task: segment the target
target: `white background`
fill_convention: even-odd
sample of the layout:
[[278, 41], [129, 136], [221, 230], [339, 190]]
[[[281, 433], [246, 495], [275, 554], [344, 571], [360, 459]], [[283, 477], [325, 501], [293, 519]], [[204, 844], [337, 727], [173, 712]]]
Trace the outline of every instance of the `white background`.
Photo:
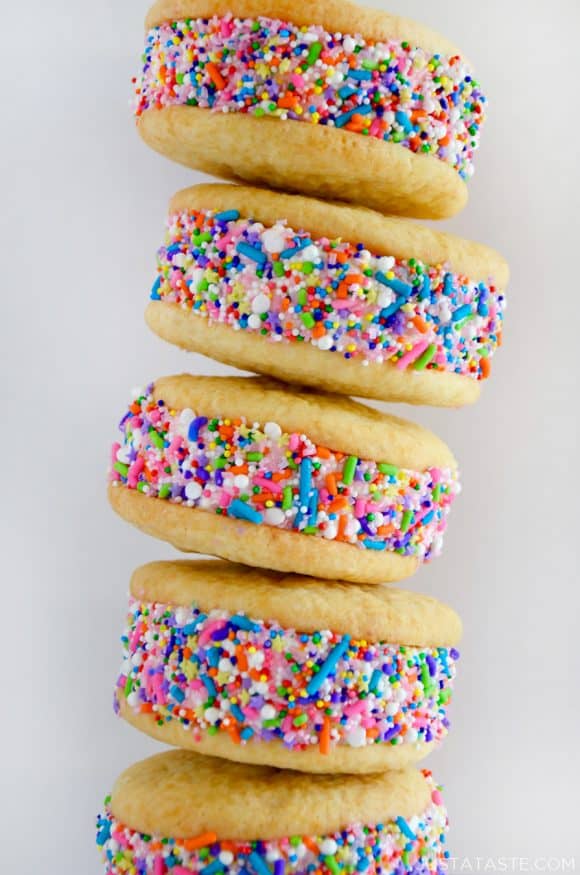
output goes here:
[[[145, 3], [135, 0], [83, 4], [30, 0], [6, 5], [2, 17], [2, 250], [2, 584], [3, 588], [0, 823], [2, 872], [23, 874], [96, 875], [101, 871], [93, 844], [93, 817], [119, 771], [158, 747], [113, 718], [111, 706], [129, 573], [141, 562], [173, 555], [171, 549], [146, 538], [114, 517], [104, 500], [108, 447], [133, 386], [172, 371], [226, 372], [205, 359], [177, 352], [147, 332], [142, 319], [169, 196], [196, 177], [150, 152], [139, 141], [129, 114], [130, 79], [140, 56]], [[468, 208], [449, 228], [498, 247], [512, 262], [512, 283], [504, 346], [480, 405], [458, 412], [398, 409], [435, 429], [454, 449], [462, 465], [464, 492], [453, 513], [445, 556], [417, 576], [415, 585], [452, 603], [463, 615], [466, 634], [450, 739], [432, 764], [445, 789], [452, 820], [451, 847], [456, 856], [580, 856], [578, 817], [579, 709], [577, 502], [579, 289], [577, 275], [578, 30], [580, 18], [577, 0], [487, 0], [389, 1], [391, 10], [419, 18], [452, 38], [475, 63], [491, 105]]]

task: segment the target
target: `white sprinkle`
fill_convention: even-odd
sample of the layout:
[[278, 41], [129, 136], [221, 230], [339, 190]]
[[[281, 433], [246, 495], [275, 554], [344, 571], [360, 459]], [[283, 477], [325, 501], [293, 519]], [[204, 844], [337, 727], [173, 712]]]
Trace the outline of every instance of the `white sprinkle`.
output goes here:
[[219, 855], [219, 861], [225, 866], [229, 866], [233, 863], [234, 857], [233, 853], [229, 851], [222, 851]]
[[272, 440], [278, 440], [282, 435], [282, 430], [280, 426], [276, 423], [272, 422], [267, 422], [264, 427], [264, 432], [267, 437]]
[[271, 704], [267, 704], [262, 707], [260, 713], [263, 720], [270, 720], [275, 718], [276, 714], [276, 709]]
[[279, 526], [286, 522], [286, 516], [284, 512], [279, 508], [267, 508], [264, 513], [264, 522], [268, 525], [275, 526]]
[[327, 838], [322, 841], [320, 845], [320, 851], [322, 855], [327, 856], [332, 856], [336, 854], [338, 847], [336, 841], [330, 838]]
[[202, 489], [201, 485], [194, 481], [190, 481], [185, 488], [185, 495], [188, 500], [193, 501], [199, 499], [202, 494]]
[[332, 336], [327, 334], [322, 337], [318, 340], [318, 348], [322, 350], [330, 350], [334, 343]]
[[362, 727], [356, 727], [347, 734], [346, 739], [348, 745], [352, 747], [357, 748], [365, 746], [366, 742], [366, 730]]
[[262, 324], [260, 317], [256, 314], [252, 314], [248, 319], [248, 324], [250, 328], [256, 330], [260, 328]]
[[285, 232], [283, 227], [278, 226], [267, 229], [262, 235], [262, 243], [265, 250], [270, 253], [281, 253], [286, 247], [285, 236]]
[[267, 295], [263, 294], [259, 294], [252, 302], [252, 310], [254, 314], [262, 314], [268, 312], [270, 305], [270, 299]]
[[249, 479], [246, 475], [242, 474], [234, 476], [234, 486], [238, 489], [243, 492], [245, 490], [249, 487]]

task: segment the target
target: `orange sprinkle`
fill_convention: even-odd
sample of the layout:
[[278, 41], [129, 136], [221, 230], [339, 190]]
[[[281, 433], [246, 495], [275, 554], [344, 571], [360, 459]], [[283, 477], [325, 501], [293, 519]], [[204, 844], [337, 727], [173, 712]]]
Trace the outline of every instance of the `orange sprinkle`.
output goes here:
[[491, 364], [488, 358], [482, 358], [480, 365], [483, 379], [489, 379], [491, 372]]
[[321, 338], [326, 332], [326, 330], [322, 324], [323, 323], [317, 322], [312, 332], [312, 336], [317, 339]]
[[338, 492], [335, 475], [331, 473], [326, 476], [325, 480], [325, 484], [328, 491], [330, 495], [337, 496]]
[[347, 516], [343, 515], [339, 517], [337, 537], [338, 540], [343, 540], [345, 536], [345, 532], [347, 523]]
[[348, 502], [345, 496], [337, 496], [331, 504], [329, 508], [329, 513], [337, 513], [342, 510], [348, 508]]
[[321, 446], [317, 446], [317, 453], [320, 458], [327, 459], [331, 458], [331, 453], [329, 449], [325, 447]]
[[141, 713], [152, 713], [153, 711], [153, 707], [152, 703], [143, 703], [140, 709]]
[[236, 648], [236, 654], [237, 664], [241, 672], [246, 672], [248, 668], [248, 663], [246, 655], [244, 650], [240, 644]]
[[236, 466], [232, 466], [230, 470], [232, 473], [237, 474], [247, 474], [249, 469], [247, 464], [241, 464], [243, 465]]
[[183, 841], [183, 845], [187, 850], [191, 851], [203, 848], [213, 844], [217, 841], [217, 834], [210, 832], [208, 832], [193, 838], [186, 839]]
[[422, 317], [416, 315], [412, 321], [416, 328], [422, 333], [427, 333], [428, 329], [428, 325]]
[[326, 714], [323, 719], [323, 724], [319, 741], [320, 753], [323, 755], [328, 755], [330, 751], [330, 730], [331, 726], [329, 717]]
[[302, 837], [302, 841], [305, 846], [315, 854], [318, 856], [320, 852], [318, 845], [314, 841], [314, 840], [307, 836]]
[[226, 85], [226, 81], [223, 77], [215, 64], [210, 62], [206, 65], [206, 69], [212, 81], [218, 90], [223, 90]]
[[294, 109], [297, 103], [297, 98], [289, 93], [278, 99], [278, 107], [283, 108]]
[[241, 739], [240, 734], [237, 726], [232, 724], [227, 727], [227, 731], [230, 736], [231, 740], [236, 744], [241, 744]]

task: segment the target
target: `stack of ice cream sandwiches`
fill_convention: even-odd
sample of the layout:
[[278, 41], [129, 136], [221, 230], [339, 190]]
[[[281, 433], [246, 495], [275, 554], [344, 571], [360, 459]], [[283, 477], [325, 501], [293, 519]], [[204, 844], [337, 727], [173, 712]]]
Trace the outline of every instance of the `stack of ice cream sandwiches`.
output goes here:
[[98, 820], [97, 839], [107, 875], [323, 875], [437, 873], [445, 867], [448, 818], [439, 786], [421, 761], [446, 738], [462, 625], [455, 612], [434, 598], [393, 587], [440, 553], [451, 506], [460, 490], [457, 463], [448, 447], [428, 430], [348, 397], [453, 407], [475, 403], [501, 341], [508, 270], [503, 258], [487, 247], [408, 221], [449, 217], [463, 208], [487, 103], [470, 65], [450, 42], [416, 23], [343, 0], [159, 0], [148, 14], [145, 49], [135, 87], [138, 129], [147, 144], [176, 161], [231, 181], [188, 188], [173, 197], [146, 316], [150, 328], [168, 342], [258, 375], [234, 378], [187, 375], [160, 378], [134, 393], [122, 418], [110, 460], [109, 499], [117, 514], [146, 533], [186, 553], [217, 557], [152, 563], [134, 571], [115, 698], [116, 712], [133, 727], [176, 749], [132, 766], [119, 779]]

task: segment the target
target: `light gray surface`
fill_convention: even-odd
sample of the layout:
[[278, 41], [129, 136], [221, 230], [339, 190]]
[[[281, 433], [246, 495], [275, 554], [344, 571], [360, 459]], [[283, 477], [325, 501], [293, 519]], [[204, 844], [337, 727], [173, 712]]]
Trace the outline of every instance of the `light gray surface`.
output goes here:
[[[201, 358], [179, 353], [149, 334], [142, 319], [168, 197], [195, 177], [146, 150], [135, 134], [128, 110], [129, 82], [141, 49], [142, 2], [103, 2], [87, 6], [29, 0], [24, 11], [15, 2], [3, 11], [4, 126], [0, 146], [2, 182], [3, 309], [2, 316], [3, 584], [4, 596], [1, 746], [2, 768], [1, 823], [3, 871], [75, 875], [101, 872], [93, 846], [92, 819], [118, 771], [157, 747], [112, 718], [111, 699], [129, 572], [140, 562], [173, 554], [114, 518], [103, 497], [108, 448], [131, 387], [159, 375], [187, 369], [208, 373], [226, 371]], [[513, 272], [505, 345], [480, 405], [461, 412], [398, 409], [432, 427], [451, 443], [462, 465], [464, 492], [453, 515], [444, 557], [417, 576], [415, 585], [456, 605], [465, 620], [466, 634], [451, 738], [432, 764], [443, 782], [453, 822], [451, 845], [456, 857], [558, 857], [580, 853], [577, 792], [579, 774], [577, 497], [578, 283], [575, 277], [578, 116], [576, 105], [578, 8], [577, 2], [438, 0], [390, 0], [390, 9], [423, 19], [456, 41], [474, 62], [491, 103], [468, 210], [449, 227], [498, 247], [510, 259]]]

